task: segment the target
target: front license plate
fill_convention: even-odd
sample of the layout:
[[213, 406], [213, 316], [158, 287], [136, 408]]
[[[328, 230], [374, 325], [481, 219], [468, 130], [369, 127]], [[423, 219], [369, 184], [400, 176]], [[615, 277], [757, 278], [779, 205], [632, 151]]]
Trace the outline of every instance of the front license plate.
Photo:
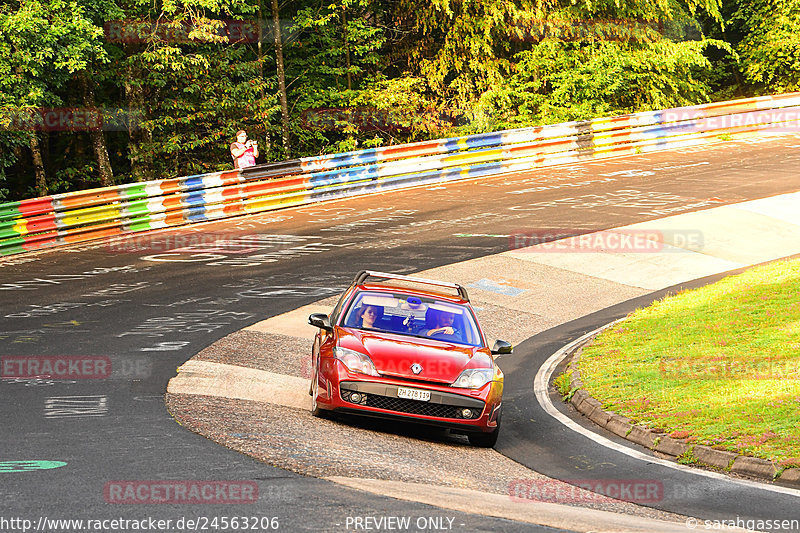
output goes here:
[[429, 401], [431, 396], [430, 390], [428, 391], [398, 387], [398, 397], [400, 398], [416, 400], [421, 401]]

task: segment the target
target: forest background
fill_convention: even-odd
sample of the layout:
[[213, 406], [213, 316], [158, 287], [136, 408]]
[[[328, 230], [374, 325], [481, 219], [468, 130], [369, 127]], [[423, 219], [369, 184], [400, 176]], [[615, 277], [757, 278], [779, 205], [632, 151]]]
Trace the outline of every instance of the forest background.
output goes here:
[[0, 0], [0, 202], [87, 188], [232, 169], [229, 146], [239, 128], [261, 143], [261, 162], [499, 130], [800, 90], [800, 0], [415, 0], [300, 0], [281, 3], [269, 0]]

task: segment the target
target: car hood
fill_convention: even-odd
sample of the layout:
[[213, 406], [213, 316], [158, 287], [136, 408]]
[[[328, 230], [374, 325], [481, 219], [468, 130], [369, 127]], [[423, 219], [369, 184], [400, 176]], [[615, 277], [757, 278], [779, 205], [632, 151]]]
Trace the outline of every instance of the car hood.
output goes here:
[[[380, 375], [451, 384], [466, 368], [493, 368], [488, 349], [444, 342], [430, 339], [387, 333], [379, 333], [347, 328], [341, 328], [339, 339], [340, 346], [367, 354], [373, 362]], [[422, 367], [418, 375], [411, 370], [416, 363]]]

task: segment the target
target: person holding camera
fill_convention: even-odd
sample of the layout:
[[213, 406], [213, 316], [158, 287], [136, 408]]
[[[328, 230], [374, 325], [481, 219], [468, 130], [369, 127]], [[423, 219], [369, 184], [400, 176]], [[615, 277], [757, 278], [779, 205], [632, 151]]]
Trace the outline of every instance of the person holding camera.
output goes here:
[[256, 165], [256, 160], [259, 156], [258, 147], [258, 142], [247, 139], [247, 133], [243, 130], [239, 130], [236, 135], [236, 142], [232, 143], [230, 147], [230, 151], [234, 162], [234, 168], [244, 168]]

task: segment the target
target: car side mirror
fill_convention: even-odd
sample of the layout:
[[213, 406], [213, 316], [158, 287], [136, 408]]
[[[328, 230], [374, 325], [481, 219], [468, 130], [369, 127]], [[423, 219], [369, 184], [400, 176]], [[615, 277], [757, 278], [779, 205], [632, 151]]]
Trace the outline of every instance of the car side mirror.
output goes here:
[[323, 313], [314, 313], [309, 316], [308, 323], [311, 325], [329, 332], [333, 330], [329, 317]]
[[492, 355], [508, 355], [513, 353], [513, 347], [511, 343], [501, 340], [497, 340], [491, 350]]

